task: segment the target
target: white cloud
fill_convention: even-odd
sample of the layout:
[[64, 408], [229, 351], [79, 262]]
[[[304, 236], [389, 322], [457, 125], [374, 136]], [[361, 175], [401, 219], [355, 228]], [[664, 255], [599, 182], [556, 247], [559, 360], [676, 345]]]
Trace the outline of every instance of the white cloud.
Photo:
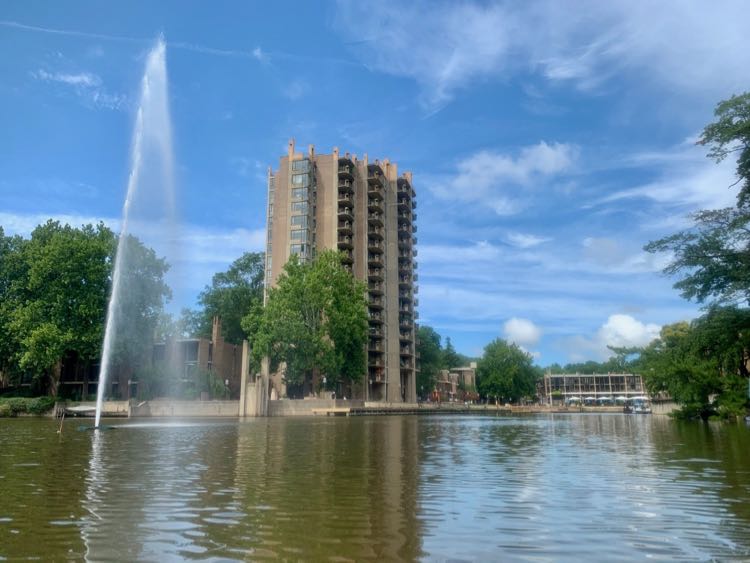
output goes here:
[[530, 320], [522, 318], [513, 317], [503, 324], [503, 332], [505, 339], [525, 348], [536, 345], [540, 340], [542, 333], [541, 329]]
[[527, 248], [531, 248], [552, 240], [551, 238], [537, 236], [532, 234], [516, 233], [508, 233], [506, 236], [507, 241], [514, 246], [524, 249]]
[[54, 72], [49, 72], [43, 69], [39, 69], [31, 73], [31, 76], [41, 81], [60, 84], [71, 87], [78, 96], [83, 99], [86, 104], [94, 107], [115, 110], [121, 109], [127, 104], [127, 99], [124, 95], [108, 93], [103, 86], [101, 78], [95, 74], [87, 72], [72, 73]]
[[75, 74], [59, 73], [50, 73], [42, 69], [40, 69], [31, 74], [40, 80], [44, 80], [63, 83], [74, 86], [97, 87], [101, 85], [101, 78], [91, 73], [85, 72]]
[[[750, 41], [743, 24], [750, 16], [750, 6], [742, 0], [728, 0], [719, 4], [633, 1], [629, 0], [581, 0], [563, 3], [547, 0], [530, 3], [430, 2], [381, 2], [373, 0], [341, 0], [334, 27], [352, 39], [352, 47], [367, 64], [380, 71], [414, 79], [421, 85], [425, 105], [434, 110], [449, 101], [456, 91], [476, 81], [518, 72], [536, 71], [552, 82], [571, 82], [581, 89], [594, 89], [614, 75], [632, 74], [641, 82], [658, 83], [676, 92], [708, 94], [712, 100], [743, 88], [750, 77], [750, 66], [745, 63]], [[363, 42], [357, 23], [366, 20], [369, 37]]]
[[517, 157], [498, 152], [483, 150], [459, 162], [455, 174], [436, 183], [430, 189], [438, 198], [471, 202], [487, 206], [499, 215], [511, 215], [519, 212], [525, 205], [526, 192], [543, 180], [571, 171], [578, 156], [578, 149], [574, 144], [542, 142], [522, 148]]
[[591, 338], [579, 335], [571, 338], [566, 341], [567, 350], [571, 361], [581, 361], [587, 359], [605, 360], [614, 354], [607, 346], [618, 347], [643, 347], [659, 336], [661, 326], [651, 323], [642, 323], [630, 315], [622, 314], [612, 314]]

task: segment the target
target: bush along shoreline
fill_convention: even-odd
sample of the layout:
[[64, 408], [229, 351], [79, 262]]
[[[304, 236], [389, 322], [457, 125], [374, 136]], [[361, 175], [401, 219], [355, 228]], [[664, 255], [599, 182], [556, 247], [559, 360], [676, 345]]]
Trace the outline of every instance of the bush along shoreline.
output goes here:
[[20, 415], [35, 416], [43, 416], [50, 412], [54, 407], [56, 401], [54, 397], [44, 396], [43, 397], [27, 398], [22, 397], [6, 398], [0, 398], [0, 418], [16, 417]]

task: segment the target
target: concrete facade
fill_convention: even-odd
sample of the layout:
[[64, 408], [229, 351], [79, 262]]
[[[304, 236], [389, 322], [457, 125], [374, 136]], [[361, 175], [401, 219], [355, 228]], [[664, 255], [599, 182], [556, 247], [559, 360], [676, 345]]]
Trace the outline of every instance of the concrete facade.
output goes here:
[[[266, 251], [266, 287], [273, 287], [290, 255], [295, 254], [302, 260], [311, 260], [319, 250], [334, 249], [344, 252], [344, 265], [357, 278], [368, 283], [370, 329], [368, 347], [368, 369], [362, 389], [353, 389], [354, 396], [368, 401], [416, 402], [416, 362], [415, 353], [417, 308], [416, 237], [416, 194], [412, 186], [412, 173], [398, 174], [397, 165], [386, 159], [370, 161], [366, 154], [362, 159], [334, 148], [331, 154], [316, 154], [312, 145], [305, 154], [296, 152], [293, 139], [289, 144], [287, 155], [281, 158], [278, 170], [268, 172], [267, 246]], [[270, 387], [282, 398], [285, 394], [281, 374], [273, 374]]]

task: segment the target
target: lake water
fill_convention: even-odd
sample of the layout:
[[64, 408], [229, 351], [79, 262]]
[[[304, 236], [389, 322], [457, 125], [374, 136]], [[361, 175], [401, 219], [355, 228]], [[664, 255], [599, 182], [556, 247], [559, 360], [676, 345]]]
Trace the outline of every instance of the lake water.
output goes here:
[[80, 422], [68, 419], [60, 437], [52, 420], [0, 418], [0, 559], [161, 561], [184, 560], [218, 561], [271, 559], [306, 560], [434, 560], [573, 561], [750, 559], [750, 429], [745, 425], [681, 423], [657, 416], [575, 414], [535, 416], [414, 416], [196, 421], [164, 423], [146, 419], [110, 421], [118, 429], [104, 432], [80, 431]]

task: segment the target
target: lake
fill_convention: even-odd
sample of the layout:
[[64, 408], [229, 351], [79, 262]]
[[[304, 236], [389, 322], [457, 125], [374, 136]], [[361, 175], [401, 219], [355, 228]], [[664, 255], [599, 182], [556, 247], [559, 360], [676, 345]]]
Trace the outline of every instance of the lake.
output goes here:
[[96, 432], [80, 429], [91, 422], [68, 419], [60, 436], [52, 419], [0, 419], [0, 559], [163, 561], [193, 560], [210, 561], [279, 559], [302, 560], [398, 560], [609, 561], [642, 559], [693, 560], [750, 558], [750, 429], [747, 425], [676, 422], [665, 417], [609, 414], [515, 416], [409, 416], [160, 421], [152, 419], [109, 420], [116, 429]]

